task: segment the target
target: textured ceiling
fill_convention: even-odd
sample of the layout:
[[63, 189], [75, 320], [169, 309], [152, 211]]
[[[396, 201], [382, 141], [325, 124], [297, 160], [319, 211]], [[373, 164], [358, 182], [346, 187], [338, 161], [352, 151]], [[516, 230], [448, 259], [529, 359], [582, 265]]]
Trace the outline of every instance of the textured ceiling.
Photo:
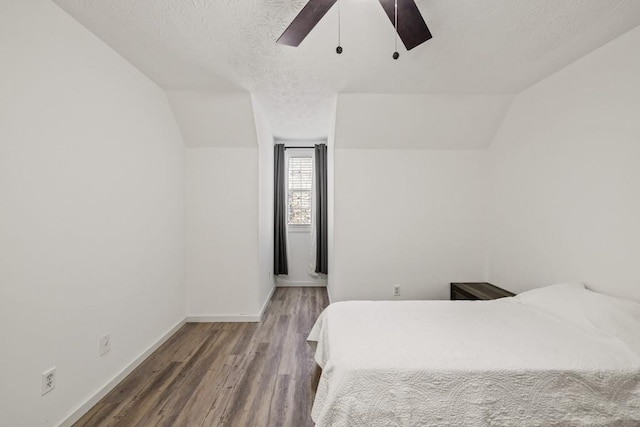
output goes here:
[[166, 90], [176, 90], [225, 92], [243, 90], [253, 93], [268, 113], [273, 132], [280, 137], [312, 137], [326, 135], [335, 93], [404, 93], [505, 94], [518, 92], [632, 28], [640, 24], [640, 0], [418, 0], [417, 3], [435, 38], [409, 52], [401, 48], [398, 62], [390, 58], [394, 48], [394, 31], [377, 0], [341, 0], [343, 55], [336, 55], [338, 8], [334, 6], [298, 48], [276, 45], [275, 41], [307, 0], [301, 0], [53, 0]]

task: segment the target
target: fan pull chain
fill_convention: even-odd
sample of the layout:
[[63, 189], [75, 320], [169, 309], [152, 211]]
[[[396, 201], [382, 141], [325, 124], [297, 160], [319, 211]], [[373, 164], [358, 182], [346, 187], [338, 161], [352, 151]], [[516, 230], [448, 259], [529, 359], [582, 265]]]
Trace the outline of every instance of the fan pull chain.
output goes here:
[[336, 52], [337, 54], [341, 54], [343, 52], [343, 48], [341, 46], [341, 0], [338, 0], [338, 45], [336, 48]]
[[398, 11], [397, 0], [395, 0], [394, 5], [394, 19], [395, 39], [395, 50], [393, 54], [393, 59], [396, 60], [399, 58], [399, 54], [397, 50], [398, 32]]

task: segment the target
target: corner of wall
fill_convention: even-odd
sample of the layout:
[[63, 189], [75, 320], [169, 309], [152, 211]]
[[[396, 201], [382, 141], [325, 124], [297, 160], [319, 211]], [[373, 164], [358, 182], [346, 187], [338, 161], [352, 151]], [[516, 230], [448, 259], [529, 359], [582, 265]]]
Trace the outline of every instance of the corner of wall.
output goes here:
[[495, 129], [488, 145], [486, 149], [490, 151], [498, 137], [504, 124], [505, 123], [510, 112], [516, 100], [520, 93], [516, 94], [513, 94], [511, 100], [506, 106], [499, 120], [497, 121]]

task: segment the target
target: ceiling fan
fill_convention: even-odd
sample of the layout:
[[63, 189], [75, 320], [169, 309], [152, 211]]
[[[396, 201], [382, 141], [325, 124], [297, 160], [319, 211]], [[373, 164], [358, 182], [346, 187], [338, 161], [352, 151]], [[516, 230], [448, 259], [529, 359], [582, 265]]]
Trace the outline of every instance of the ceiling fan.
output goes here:
[[[431, 34], [414, 0], [379, 0], [379, 1], [408, 51], [432, 38]], [[327, 12], [338, 0], [310, 0], [303, 8], [286, 29], [276, 42], [279, 44], [297, 47]], [[342, 53], [342, 48], [338, 45], [337, 53]], [[399, 55], [395, 51], [394, 60]]]

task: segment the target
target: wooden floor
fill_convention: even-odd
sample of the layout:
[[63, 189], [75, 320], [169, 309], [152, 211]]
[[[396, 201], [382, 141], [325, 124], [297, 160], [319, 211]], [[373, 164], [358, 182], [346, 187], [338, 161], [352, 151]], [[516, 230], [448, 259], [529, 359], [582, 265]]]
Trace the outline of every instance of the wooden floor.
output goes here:
[[317, 317], [328, 302], [326, 288], [277, 288], [267, 309], [263, 321], [259, 323], [187, 323], [74, 425], [81, 426], [292, 426], [298, 427], [313, 426], [310, 413], [319, 374], [306, 338]]

